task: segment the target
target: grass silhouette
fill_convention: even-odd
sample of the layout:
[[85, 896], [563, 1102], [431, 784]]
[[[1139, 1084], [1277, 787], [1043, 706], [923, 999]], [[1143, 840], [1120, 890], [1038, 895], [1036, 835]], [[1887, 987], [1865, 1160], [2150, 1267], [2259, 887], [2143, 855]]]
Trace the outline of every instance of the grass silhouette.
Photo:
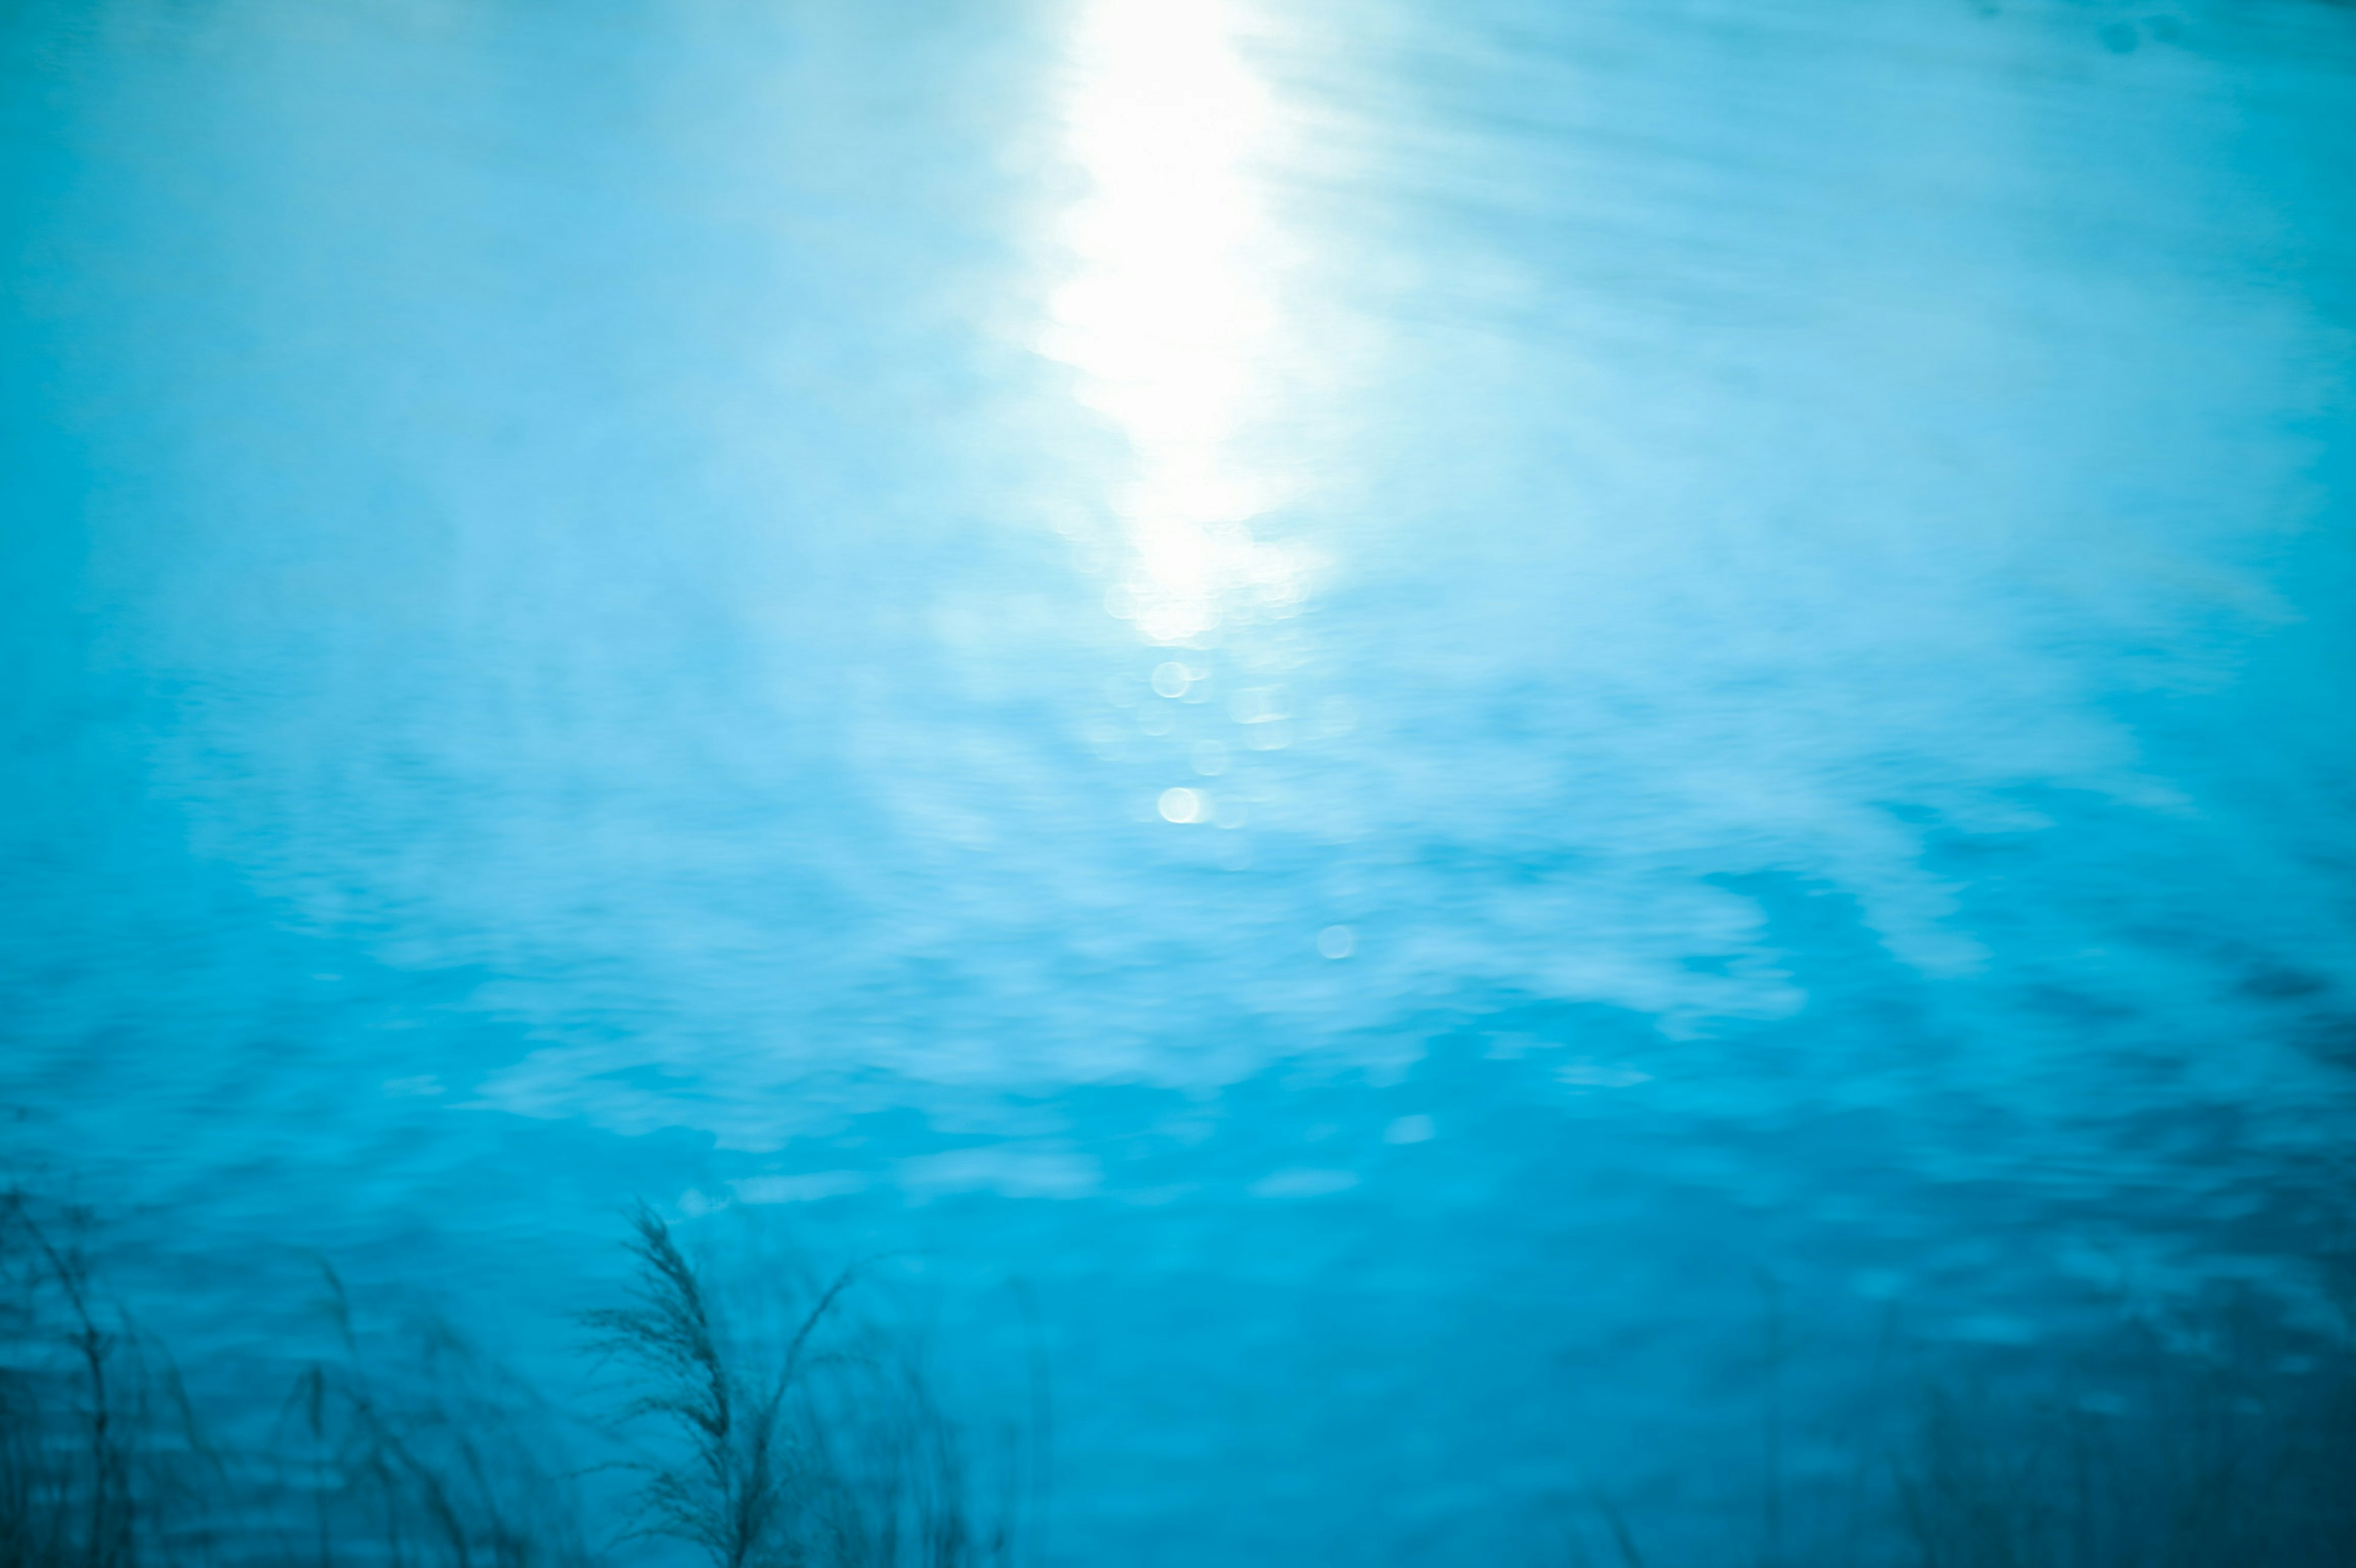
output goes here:
[[[88, 1213], [14, 1190], [0, 1194], [0, 1568], [132, 1568], [162, 1563], [307, 1564], [333, 1568], [566, 1568], [656, 1537], [689, 1543], [717, 1568], [989, 1568], [1012, 1562], [1016, 1487], [982, 1520], [959, 1435], [893, 1332], [846, 1309], [860, 1271], [847, 1271], [803, 1302], [782, 1345], [732, 1330], [710, 1285], [652, 1209], [637, 1211], [628, 1245], [639, 1266], [629, 1301], [581, 1315], [595, 1338], [588, 1348], [627, 1382], [608, 1425], [647, 1439], [637, 1456], [580, 1469], [549, 1458], [565, 1422], [434, 1320], [391, 1338], [365, 1329], [338, 1275], [318, 1264], [330, 1351], [302, 1362], [271, 1421], [243, 1420], [244, 1441], [220, 1442], [199, 1418], [170, 1359], [103, 1287], [91, 1260]], [[583, 1521], [596, 1511], [584, 1480], [616, 1469], [637, 1477], [629, 1520], [606, 1553], [589, 1550]]]
[[958, 1438], [912, 1367], [887, 1340], [848, 1321], [842, 1307], [859, 1270], [844, 1270], [802, 1305], [782, 1352], [766, 1364], [731, 1337], [706, 1283], [656, 1211], [642, 1205], [634, 1215], [631, 1250], [640, 1264], [632, 1303], [584, 1315], [600, 1355], [626, 1368], [638, 1390], [621, 1413], [625, 1423], [652, 1424], [668, 1441], [669, 1457], [633, 1463], [640, 1476], [633, 1533], [668, 1536], [697, 1546], [717, 1568], [947, 1568], [1009, 1561], [1012, 1520], [986, 1531], [976, 1526]]
[[[888, 1314], [869, 1311], [881, 1265], [722, 1291], [652, 1208], [631, 1214], [626, 1244], [635, 1266], [623, 1300], [578, 1315], [611, 1401], [601, 1424], [573, 1424], [434, 1321], [392, 1335], [363, 1321], [332, 1267], [318, 1265], [327, 1350], [300, 1362], [276, 1405], [248, 1392], [222, 1437], [200, 1417], [170, 1358], [103, 1285], [85, 1211], [0, 1191], [0, 1568], [149, 1568], [180, 1563], [327, 1568], [552, 1568], [690, 1553], [713, 1568], [1012, 1568], [1018, 1539], [1038, 1563], [1044, 1512], [1044, 1366], [1033, 1354], [1033, 1435], [978, 1465]], [[1783, 1323], [1770, 1318], [1763, 1511], [1729, 1525], [1724, 1562], [1779, 1568], [2335, 1568], [2356, 1564], [2356, 1322], [2300, 1318], [2245, 1290], [2174, 1311], [2128, 1312], [2072, 1358], [1998, 1349], [1935, 1350], [1881, 1400], [1880, 1433], [1854, 1445], [1858, 1481], [1836, 1512], [1784, 1506]], [[1630, 1499], [1592, 1493], [1572, 1508], [1547, 1561], [1662, 1568], [1657, 1511], [1637, 1518]], [[567, 1435], [626, 1444], [626, 1456], [597, 1466], [567, 1463]], [[595, 1547], [589, 1521], [611, 1500], [623, 1517]]]
[[2033, 1392], [2000, 1393], [1965, 1375], [1941, 1380], [1926, 1392], [1914, 1439], [1892, 1468], [1907, 1536], [1922, 1568], [2193, 1568], [2249, 1563], [2274, 1568], [2333, 1568], [2356, 1563], [2356, 1342], [2346, 1329], [2294, 1332], [2247, 1292], [2230, 1292], [2190, 1310], [2126, 1316], [2093, 1357]]
[[[2115, 1318], [2066, 1350], [1922, 1343], [1911, 1350], [1912, 1371], [1882, 1378], [1869, 1436], [1820, 1449], [1848, 1454], [1849, 1477], [1827, 1468], [1804, 1488], [1781, 1471], [1782, 1371], [1788, 1343], [1771, 1299], [1762, 1392], [1768, 1436], [1760, 1473], [1764, 1503], [1751, 1524], [1714, 1514], [1724, 1531], [1716, 1555], [1675, 1559], [1781, 1568], [2356, 1568], [2356, 1313], [2321, 1318], [2312, 1298], [2297, 1309], [2246, 1286], [2167, 1305], [2117, 1306]], [[1665, 1521], [1658, 1505], [1641, 1520], [1612, 1495], [1591, 1491], [1582, 1499], [1560, 1497], [1549, 1542], [1532, 1560], [1580, 1568], [1648, 1568]]]
[[0, 1563], [35, 1568], [127, 1568], [136, 1556], [143, 1492], [157, 1490], [140, 1471], [157, 1445], [142, 1441], [157, 1381], [145, 1365], [143, 1339], [122, 1310], [102, 1296], [82, 1242], [89, 1216], [70, 1208], [42, 1216], [25, 1193], [0, 1194], [0, 1327], [10, 1352], [0, 1365]]
[[389, 1374], [370, 1363], [339, 1278], [321, 1265], [337, 1352], [302, 1364], [264, 1440], [233, 1446], [217, 1440], [198, 1415], [169, 1356], [99, 1284], [86, 1245], [89, 1214], [14, 1191], [0, 1196], [0, 1564], [12, 1568], [123, 1568], [180, 1563], [450, 1565], [454, 1568], [527, 1568], [580, 1561], [574, 1502], [562, 1475], [539, 1463], [515, 1418], [530, 1403], [438, 1323], [419, 1327], [400, 1366]]

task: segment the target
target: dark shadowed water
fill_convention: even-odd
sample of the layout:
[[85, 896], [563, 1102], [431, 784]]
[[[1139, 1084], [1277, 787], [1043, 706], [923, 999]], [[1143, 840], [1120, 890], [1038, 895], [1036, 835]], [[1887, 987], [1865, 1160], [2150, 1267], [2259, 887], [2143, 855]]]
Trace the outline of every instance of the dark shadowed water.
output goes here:
[[2322, 1319], [2317, 1261], [2345, 1242], [2356, 1096], [2356, 12], [2300, 0], [1978, 5], [1945, 0], [810, 3], [807, 0], [19, 0], [0, 11], [0, 1095], [7, 1169], [120, 1215], [123, 1278], [205, 1376], [266, 1363], [303, 1309], [305, 1248], [334, 1256], [359, 1295], [429, 1303], [555, 1381], [637, 1195], [704, 1237], [791, 1235], [816, 1254], [906, 1250], [938, 1286], [939, 1354], [983, 1401], [1023, 1384], [1019, 1281], [1053, 1368], [1055, 1563], [1537, 1563], [1561, 1514], [1611, 1499], [1665, 1563], [1754, 1562], [1817, 1517], [1888, 1435], [1891, 1346], [2057, 1356], [2127, 1301], [2185, 1302], [2236, 1281], [2291, 1330]]

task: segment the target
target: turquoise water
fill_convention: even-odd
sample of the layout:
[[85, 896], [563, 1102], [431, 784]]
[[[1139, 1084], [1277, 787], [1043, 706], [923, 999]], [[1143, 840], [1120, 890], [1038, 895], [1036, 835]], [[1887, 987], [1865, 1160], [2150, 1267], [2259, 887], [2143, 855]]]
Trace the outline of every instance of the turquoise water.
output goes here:
[[788, 1233], [819, 1254], [906, 1249], [938, 1284], [944, 1354], [987, 1397], [1019, 1338], [1013, 1284], [1032, 1292], [1054, 1375], [1055, 1563], [1502, 1562], [1573, 1499], [1621, 1498], [1667, 1562], [1728, 1561], [1773, 1491], [1834, 1485], [1874, 1438], [1879, 1339], [2035, 1354], [2107, 1308], [2244, 1280], [2299, 1321], [2346, 1221], [2356, 1012], [2351, 879], [2356, 16], [2329, 5], [1598, 4], [707, 4], [25, 0], [0, 20], [5, 653], [0, 1090], [11, 1175], [65, 1184], [126, 1217], [126, 1263], [216, 1371], [266, 1359], [281, 1328], [252, 1299], [327, 1252], [363, 1292], [434, 1300], [530, 1366], [562, 1360], [564, 1313], [618, 1275], [618, 1210], [641, 1195], [701, 1234]]

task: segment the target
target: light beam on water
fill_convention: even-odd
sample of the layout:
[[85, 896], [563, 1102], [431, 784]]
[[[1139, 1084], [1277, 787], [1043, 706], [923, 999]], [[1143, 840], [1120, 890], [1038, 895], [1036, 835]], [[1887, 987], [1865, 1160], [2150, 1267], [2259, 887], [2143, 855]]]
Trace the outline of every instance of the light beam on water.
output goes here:
[[1040, 350], [1078, 372], [1080, 398], [1114, 424], [1133, 452], [1132, 473], [1109, 501], [1130, 550], [1128, 569], [1107, 594], [1107, 606], [1155, 645], [1183, 645], [1219, 625], [1226, 597], [1240, 588], [1278, 605], [1298, 599], [1298, 567], [1289, 551], [1256, 539], [1248, 521], [1278, 499], [1273, 477], [1239, 460], [1235, 448], [1278, 350], [1280, 240], [1254, 180], [1275, 126], [1271, 96], [1237, 53], [1236, 16], [1227, 5], [1169, 6], [1135, 0], [1098, 0], [1083, 13], [1071, 45], [1066, 150], [1088, 183], [1064, 226], [1074, 270], [1054, 294]]

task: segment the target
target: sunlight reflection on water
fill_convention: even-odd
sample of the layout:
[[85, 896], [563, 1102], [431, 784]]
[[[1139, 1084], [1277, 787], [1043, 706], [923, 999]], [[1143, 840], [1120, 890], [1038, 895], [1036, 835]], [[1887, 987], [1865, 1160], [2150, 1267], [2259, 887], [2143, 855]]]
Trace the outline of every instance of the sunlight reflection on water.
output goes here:
[[1301, 564], [1282, 546], [1255, 540], [1248, 521], [1281, 496], [1282, 476], [1250, 471], [1237, 460], [1233, 437], [1261, 398], [1280, 348], [1280, 240], [1256, 177], [1273, 128], [1268, 93], [1236, 54], [1230, 5], [1167, 6], [1144, 0], [1089, 0], [1075, 24], [1065, 116], [1070, 154], [1088, 188], [1064, 228], [1074, 255], [1073, 275], [1055, 293], [1042, 350], [1081, 372], [1083, 399], [1111, 420], [1130, 446], [1136, 470], [1113, 501], [1134, 561], [1106, 594], [1107, 608], [1153, 644], [1187, 645], [1217, 629], [1232, 597], [1247, 591], [1257, 603], [1289, 613], [1301, 596]]

